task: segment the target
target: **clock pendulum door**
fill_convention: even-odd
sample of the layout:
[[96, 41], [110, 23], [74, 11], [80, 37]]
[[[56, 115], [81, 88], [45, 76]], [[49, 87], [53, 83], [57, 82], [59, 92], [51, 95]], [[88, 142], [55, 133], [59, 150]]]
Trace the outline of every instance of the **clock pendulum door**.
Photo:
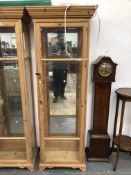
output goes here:
[[108, 121], [109, 113], [110, 95], [111, 89], [111, 85], [115, 80], [115, 76], [116, 68], [117, 64], [116, 64], [108, 57], [100, 57], [94, 62], [93, 67], [93, 71], [94, 91], [94, 102], [93, 121], [93, 129], [89, 131], [89, 150], [87, 154], [89, 156], [87, 156], [89, 161], [109, 161], [109, 154], [110, 142], [110, 138], [107, 132]]

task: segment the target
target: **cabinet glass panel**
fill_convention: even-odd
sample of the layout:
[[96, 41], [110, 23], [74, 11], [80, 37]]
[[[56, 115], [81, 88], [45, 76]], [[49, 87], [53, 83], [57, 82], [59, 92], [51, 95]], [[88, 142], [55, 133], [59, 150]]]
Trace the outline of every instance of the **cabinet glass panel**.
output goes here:
[[0, 64], [0, 137], [9, 136], [23, 136], [23, 122], [22, 111], [21, 94], [19, 78], [19, 74], [18, 63], [17, 61], [1, 61]]
[[74, 115], [74, 117], [60, 116], [61, 117], [55, 116], [51, 116], [50, 119], [50, 131], [53, 135], [53, 133], [64, 134], [76, 133], [76, 119]]
[[[80, 99], [80, 90], [78, 86], [78, 83], [80, 86], [80, 73], [81, 63], [75, 62], [59, 61], [55, 61], [57, 62], [53, 62], [43, 63], [43, 65], [44, 85], [48, 85], [44, 87], [46, 92], [44, 94], [45, 99], [44, 100], [45, 104], [44, 102], [45, 107], [47, 110], [46, 112], [48, 117], [47, 121], [48, 125], [45, 132], [47, 135], [60, 135], [64, 134], [65, 135], [69, 135], [71, 134], [76, 136], [78, 133], [76, 122], [79, 118], [79, 114], [78, 107]], [[49, 133], [47, 133], [48, 129]]]
[[6, 160], [10, 161], [15, 160], [25, 160], [27, 159], [26, 154], [26, 149], [25, 140], [21, 140], [21, 139], [18, 140], [14, 139], [16, 140], [10, 139], [12, 140], [8, 139], [10, 140], [5, 139], [7, 140], [2, 140], [1, 138], [0, 143], [0, 161]]
[[[59, 58], [57, 57], [63, 58], [67, 57], [66, 58], [70, 57], [77, 58], [81, 56], [81, 52], [82, 42], [81, 40], [82, 30], [81, 28], [67, 28], [66, 36], [65, 38], [65, 33], [63, 28], [56, 28], [52, 29], [46, 28], [41, 28], [42, 44], [43, 49], [42, 50], [43, 58]], [[66, 37], [66, 42], [65, 40]]]
[[0, 27], [0, 58], [7, 57], [5, 58], [10, 57], [15, 57], [17, 56], [17, 52], [16, 39], [15, 28], [13, 27]]

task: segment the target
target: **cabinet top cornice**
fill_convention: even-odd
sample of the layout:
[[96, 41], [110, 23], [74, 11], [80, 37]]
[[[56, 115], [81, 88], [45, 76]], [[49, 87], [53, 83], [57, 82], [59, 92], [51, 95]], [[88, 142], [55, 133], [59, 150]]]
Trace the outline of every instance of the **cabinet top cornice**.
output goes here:
[[[68, 7], [66, 6], [39, 6], [35, 7], [27, 6], [26, 8], [28, 11], [32, 19], [45, 19], [52, 18], [50, 19], [55, 18], [64, 18], [66, 8]], [[69, 6], [68, 10], [67, 11], [67, 18], [91, 18], [94, 14], [98, 6], [97, 5], [95, 6]]]
[[5, 19], [3, 20], [8, 19], [21, 19], [26, 21], [30, 21], [31, 19], [28, 13], [28, 12], [24, 6], [17, 7], [17, 6], [10, 7], [4, 6], [6, 7], [0, 7], [0, 19]]
[[[49, 19], [64, 18], [66, 8], [68, 7], [64, 6], [32, 6], [20, 7], [14, 6], [12, 7], [0, 7], [0, 19], [25, 19], [25, 20], [29, 19], [29, 15], [32, 19]], [[67, 18], [91, 18], [94, 14], [98, 6], [97, 5], [95, 6], [69, 6], [68, 10], [67, 11]]]

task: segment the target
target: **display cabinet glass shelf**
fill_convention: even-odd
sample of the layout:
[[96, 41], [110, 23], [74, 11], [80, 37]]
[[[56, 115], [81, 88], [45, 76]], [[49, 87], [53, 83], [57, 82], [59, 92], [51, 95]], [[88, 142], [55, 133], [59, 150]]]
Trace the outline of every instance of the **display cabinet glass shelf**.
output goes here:
[[34, 159], [36, 147], [35, 146], [34, 122], [33, 119], [33, 112], [31, 76], [31, 64], [30, 53], [29, 32], [28, 23], [29, 17], [23, 7], [0, 7], [0, 167], [18, 167], [23, 168], [27, 167], [28, 169], [33, 170]]
[[93, 15], [97, 7], [98, 6], [72, 6], [68, 8], [66, 18], [66, 31], [65, 33], [64, 13], [65, 15], [66, 6], [58, 6], [56, 7], [52, 6], [50, 7], [26, 7], [30, 15], [33, 20], [35, 35], [36, 56], [37, 68], [36, 74], [38, 78], [38, 101], [39, 113], [40, 135], [40, 169], [43, 170], [46, 168], [61, 167], [65, 167], [78, 168], [84, 171], [86, 168], [84, 157], [84, 147], [86, 115], [86, 101], [88, 60], [89, 36], [89, 25], [90, 19]]

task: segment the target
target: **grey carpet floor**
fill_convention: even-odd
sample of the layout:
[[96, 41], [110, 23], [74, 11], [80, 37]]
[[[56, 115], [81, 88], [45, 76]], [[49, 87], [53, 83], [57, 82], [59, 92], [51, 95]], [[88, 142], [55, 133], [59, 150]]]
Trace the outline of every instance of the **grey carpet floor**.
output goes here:
[[12, 168], [1, 168], [0, 171], [0, 175], [131, 175], [131, 156], [128, 154], [130, 153], [122, 153], [124, 152], [120, 153], [120, 156], [116, 172], [112, 171], [112, 166], [114, 159], [115, 154], [114, 152], [110, 159], [110, 161], [109, 163], [93, 162], [87, 162], [87, 171], [85, 172], [81, 172], [80, 170], [76, 169], [60, 168], [46, 169], [45, 171], [41, 172], [38, 170], [38, 160], [36, 166], [36, 167], [34, 172], [30, 172], [30, 171], [26, 169]]

